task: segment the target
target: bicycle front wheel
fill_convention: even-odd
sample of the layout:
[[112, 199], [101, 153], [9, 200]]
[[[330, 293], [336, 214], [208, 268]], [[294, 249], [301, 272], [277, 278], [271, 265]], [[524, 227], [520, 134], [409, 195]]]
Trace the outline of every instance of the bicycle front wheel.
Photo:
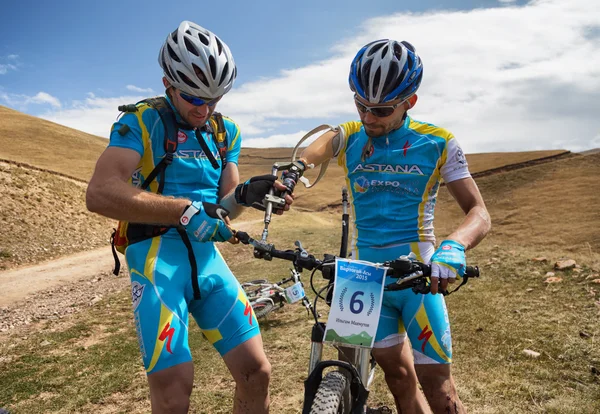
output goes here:
[[312, 402], [310, 414], [343, 414], [349, 411], [349, 407], [345, 408], [343, 395], [349, 387], [346, 376], [342, 373], [337, 371], [331, 371], [324, 376], [319, 386], [313, 402]]
[[253, 302], [252, 305], [256, 318], [259, 319], [264, 317], [274, 310], [275, 306], [272, 302]]

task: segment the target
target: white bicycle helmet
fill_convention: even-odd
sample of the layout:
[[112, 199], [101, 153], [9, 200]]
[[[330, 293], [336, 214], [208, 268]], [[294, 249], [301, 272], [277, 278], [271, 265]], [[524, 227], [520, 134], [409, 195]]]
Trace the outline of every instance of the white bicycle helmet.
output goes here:
[[351, 65], [349, 77], [349, 82], [351, 90], [370, 103], [378, 104], [400, 99], [406, 99], [415, 93], [419, 87], [422, 79], [423, 71], [422, 61], [411, 44], [405, 41], [399, 42], [394, 40], [382, 39], [370, 43], [361, 48], [355, 57]]
[[213, 99], [222, 96], [232, 88], [237, 72], [233, 57], [228, 46], [213, 33], [190, 21], [182, 21], [177, 30], [169, 34], [160, 51], [158, 60], [165, 76], [172, 86], [192, 96]]

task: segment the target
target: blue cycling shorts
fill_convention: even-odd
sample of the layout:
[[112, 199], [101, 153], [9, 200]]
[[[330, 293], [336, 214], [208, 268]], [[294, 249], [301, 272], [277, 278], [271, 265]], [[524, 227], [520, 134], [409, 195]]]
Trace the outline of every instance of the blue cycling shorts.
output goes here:
[[[408, 290], [384, 292], [381, 314], [374, 344], [374, 348], [386, 348], [402, 343], [408, 335], [412, 347], [415, 364], [450, 364], [452, 360], [452, 344], [449, 319], [443, 295], [415, 294], [412, 290]], [[353, 258], [379, 263], [397, 258], [402, 255], [407, 255], [413, 252], [421, 262], [428, 263], [435, 250], [434, 244], [427, 242], [419, 242], [378, 248], [360, 248]], [[394, 278], [386, 277], [386, 285], [395, 282]]]
[[205, 336], [222, 356], [230, 350], [260, 333], [257, 321], [250, 304], [243, 290], [213, 243], [192, 242], [198, 269], [198, 277], [201, 299], [196, 301], [193, 296], [190, 264], [186, 247], [180, 238], [157, 237], [129, 245], [125, 253], [131, 279], [134, 320], [143, 361], [148, 374], [188, 361], [192, 359], [188, 343], [188, 312], [192, 315]]

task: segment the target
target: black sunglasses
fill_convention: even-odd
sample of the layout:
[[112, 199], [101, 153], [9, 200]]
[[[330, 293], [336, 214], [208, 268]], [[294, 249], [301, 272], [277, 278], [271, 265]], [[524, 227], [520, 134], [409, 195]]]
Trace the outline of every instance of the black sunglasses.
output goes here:
[[360, 113], [365, 113], [369, 112], [376, 117], [387, 117], [393, 114], [396, 108], [404, 103], [407, 99], [393, 105], [381, 106], [372, 106], [370, 107], [365, 105], [357, 99], [356, 94], [354, 97], [356, 106]]

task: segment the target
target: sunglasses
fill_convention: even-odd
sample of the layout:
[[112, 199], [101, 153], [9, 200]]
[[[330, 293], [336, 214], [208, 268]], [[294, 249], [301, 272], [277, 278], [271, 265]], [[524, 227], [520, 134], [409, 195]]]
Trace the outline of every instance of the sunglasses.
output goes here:
[[362, 113], [366, 113], [369, 112], [376, 117], [387, 117], [393, 114], [396, 108], [406, 102], [408, 99], [402, 101], [393, 105], [381, 106], [367, 106], [358, 100], [356, 94], [354, 98], [357, 109]]
[[192, 96], [179, 91], [179, 94], [182, 99], [191, 104], [195, 106], [198, 106], [207, 105], [211, 107], [215, 106], [220, 99], [222, 97], [218, 97], [211, 100], [211, 99]]

